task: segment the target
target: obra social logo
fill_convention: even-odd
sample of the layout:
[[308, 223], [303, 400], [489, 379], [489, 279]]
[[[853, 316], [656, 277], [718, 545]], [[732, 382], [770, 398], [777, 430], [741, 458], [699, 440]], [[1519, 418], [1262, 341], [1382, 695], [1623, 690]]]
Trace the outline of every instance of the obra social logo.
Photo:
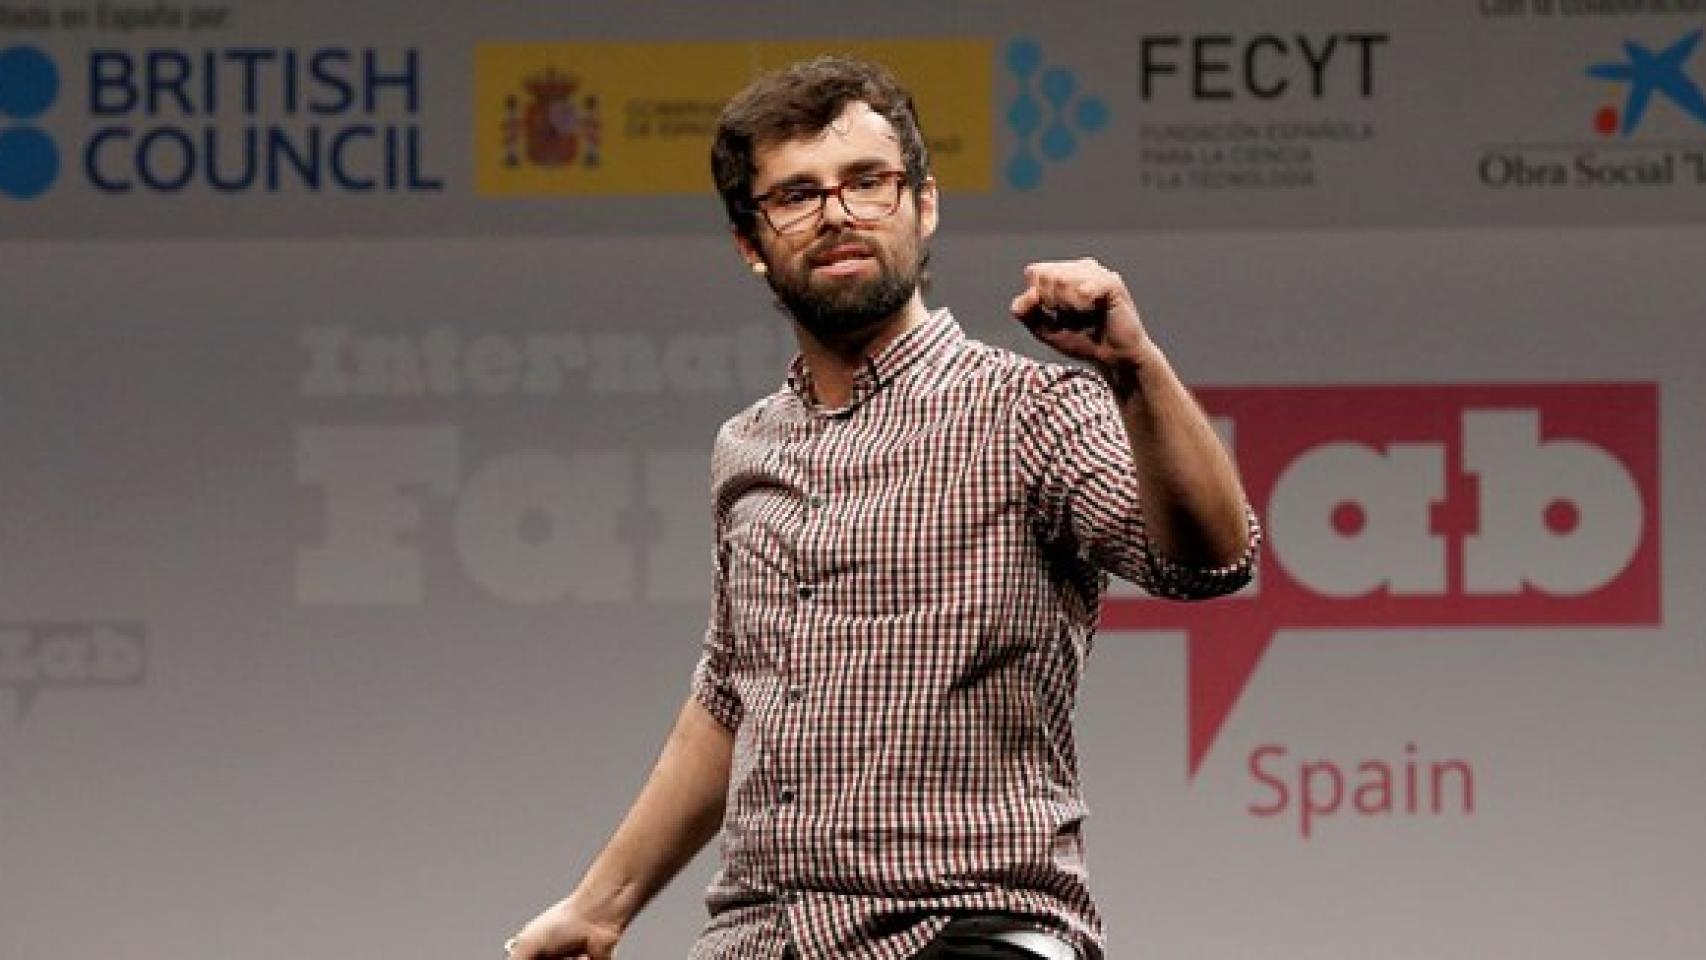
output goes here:
[[1278, 631], [1653, 627], [1660, 619], [1658, 399], [1653, 383], [1218, 389], [1201, 391], [1201, 400], [1228, 434], [1252, 501], [1267, 523], [1267, 551], [1256, 583], [1234, 597], [1205, 605], [1179, 605], [1134, 598], [1113, 599], [1104, 614], [1105, 629], [1189, 631], [1189, 773], [1197, 772]]
[[31, 200], [45, 193], [57, 179], [60, 167], [59, 152], [52, 138], [33, 123], [56, 101], [59, 90], [59, 74], [54, 62], [42, 51], [31, 45], [0, 49], [0, 194], [19, 200]]

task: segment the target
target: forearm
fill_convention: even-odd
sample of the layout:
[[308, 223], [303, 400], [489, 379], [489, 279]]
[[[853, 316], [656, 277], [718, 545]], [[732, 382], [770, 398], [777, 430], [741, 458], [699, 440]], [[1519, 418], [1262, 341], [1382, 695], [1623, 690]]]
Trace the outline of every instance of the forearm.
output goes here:
[[1140, 349], [1102, 365], [1102, 372], [1116, 394], [1138, 474], [1141, 504], [1150, 541], [1159, 552], [1178, 563], [1203, 568], [1221, 567], [1235, 562], [1245, 551], [1249, 538], [1244, 493], [1232, 461], [1205, 414], [1176, 375], [1162, 352], [1147, 340]]
[[670, 881], [718, 831], [724, 811], [734, 734], [709, 715], [695, 698], [689, 697], [645, 786], [607, 846], [596, 859], [571, 897], [589, 916], [624, 928], [650, 899]]

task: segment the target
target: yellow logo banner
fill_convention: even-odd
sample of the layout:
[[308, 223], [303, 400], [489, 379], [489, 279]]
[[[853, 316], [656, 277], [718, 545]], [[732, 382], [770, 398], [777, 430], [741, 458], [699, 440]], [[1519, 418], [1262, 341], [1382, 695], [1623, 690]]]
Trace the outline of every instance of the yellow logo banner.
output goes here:
[[476, 183], [479, 194], [492, 196], [712, 194], [708, 154], [717, 116], [724, 103], [760, 72], [823, 53], [838, 53], [885, 64], [912, 90], [926, 132], [936, 175], [946, 189], [973, 192], [989, 191], [993, 183], [993, 44], [986, 40], [837, 41], [626, 43], [485, 43], [476, 47], [475, 112]]

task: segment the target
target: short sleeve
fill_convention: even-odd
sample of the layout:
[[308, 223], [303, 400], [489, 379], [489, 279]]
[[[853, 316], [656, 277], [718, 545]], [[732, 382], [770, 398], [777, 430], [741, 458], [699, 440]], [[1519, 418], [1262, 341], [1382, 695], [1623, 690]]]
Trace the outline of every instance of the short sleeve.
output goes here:
[[1095, 566], [1134, 583], [1154, 595], [1175, 599], [1201, 599], [1232, 593], [1252, 578], [1261, 533], [1252, 512], [1246, 504], [1248, 539], [1245, 550], [1235, 562], [1215, 569], [1183, 565], [1157, 552], [1146, 531], [1130, 443], [1112, 393], [1097, 376], [1077, 368], [1046, 366], [1035, 376], [1016, 406], [1018, 456], [1034, 525], [1044, 542], [1064, 545]]
[[736, 729], [742, 720], [744, 709], [732, 680], [732, 666], [734, 654], [734, 637], [730, 622], [726, 535], [726, 518], [719, 508], [715, 523], [715, 544], [712, 609], [702, 643], [700, 656], [692, 677], [691, 688], [692, 694], [713, 718], [731, 730]]

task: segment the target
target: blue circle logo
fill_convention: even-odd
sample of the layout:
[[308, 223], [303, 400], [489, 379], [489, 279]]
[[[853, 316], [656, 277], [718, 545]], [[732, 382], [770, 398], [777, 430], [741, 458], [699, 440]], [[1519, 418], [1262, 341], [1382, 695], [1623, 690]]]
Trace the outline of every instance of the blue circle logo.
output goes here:
[[58, 72], [52, 60], [35, 47], [22, 46], [0, 51], [0, 114], [15, 119], [33, 119], [45, 111], [57, 97], [59, 82]]
[[0, 131], [0, 192], [19, 200], [32, 199], [44, 193], [56, 180], [59, 169], [59, 158], [57, 149], [51, 138], [41, 131], [30, 126]]
[[[59, 73], [53, 61], [37, 47], [18, 46], [0, 50], [0, 119], [31, 121], [39, 117], [56, 101], [59, 91]], [[0, 129], [0, 193], [21, 200], [33, 199], [48, 190], [56, 180], [60, 169], [59, 153], [51, 137], [33, 125], [26, 124]]]

